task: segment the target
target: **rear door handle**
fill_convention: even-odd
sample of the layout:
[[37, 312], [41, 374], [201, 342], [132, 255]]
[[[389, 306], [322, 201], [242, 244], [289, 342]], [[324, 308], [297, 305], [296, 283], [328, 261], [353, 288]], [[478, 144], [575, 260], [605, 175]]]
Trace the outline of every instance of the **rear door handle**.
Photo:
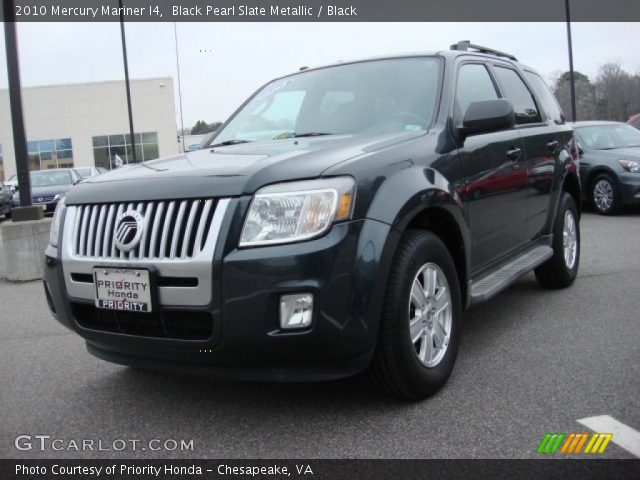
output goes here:
[[522, 152], [522, 148], [512, 148], [506, 152], [507, 157], [508, 157], [513, 161], [517, 161], [520, 156], [521, 156]]
[[559, 141], [558, 143], [557, 139], [546, 144], [547, 147], [551, 152], [556, 153], [559, 147]]

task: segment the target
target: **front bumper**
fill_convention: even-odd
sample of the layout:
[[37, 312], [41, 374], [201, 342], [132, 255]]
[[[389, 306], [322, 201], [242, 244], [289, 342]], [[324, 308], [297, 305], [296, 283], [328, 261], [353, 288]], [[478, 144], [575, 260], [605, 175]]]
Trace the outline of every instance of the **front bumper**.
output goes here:
[[[49, 246], [45, 264], [45, 287], [50, 307], [56, 319], [85, 338], [89, 352], [105, 360], [126, 365], [177, 372], [248, 379], [319, 380], [345, 377], [362, 371], [369, 363], [375, 347], [389, 261], [388, 257], [389, 241], [395, 234], [388, 225], [374, 220], [362, 220], [335, 225], [328, 234], [315, 240], [294, 244], [245, 249], [235, 248], [236, 241], [221, 233], [213, 258], [211, 302], [206, 305], [167, 305], [160, 308], [176, 322], [192, 322], [193, 318], [208, 318], [211, 323], [206, 335], [176, 337], [150, 336], [111, 325], [106, 329], [98, 322], [87, 322], [87, 309], [94, 309], [90, 300], [69, 297], [65, 285], [61, 255]], [[313, 325], [302, 331], [282, 331], [279, 326], [279, 298], [283, 293], [311, 292], [314, 296]], [[224, 220], [222, 232], [237, 231], [237, 217]], [[229, 218], [233, 216], [240, 209], [230, 208]]]
[[636, 205], [640, 204], [640, 174], [636, 173], [628, 173], [626, 172], [618, 175], [621, 195], [621, 200], [623, 204], [632, 205]]

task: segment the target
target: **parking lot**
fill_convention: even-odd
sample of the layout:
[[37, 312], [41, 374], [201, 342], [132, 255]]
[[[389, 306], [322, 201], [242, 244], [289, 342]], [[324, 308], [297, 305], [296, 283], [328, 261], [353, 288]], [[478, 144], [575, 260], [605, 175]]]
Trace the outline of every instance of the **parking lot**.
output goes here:
[[[603, 217], [587, 212], [582, 219], [582, 255], [579, 277], [571, 289], [555, 291], [542, 290], [531, 273], [494, 300], [465, 314], [461, 351], [451, 380], [435, 397], [420, 403], [406, 403], [377, 396], [361, 378], [314, 384], [242, 383], [141, 371], [106, 363], [89, 355], [81, 338], [63, 328], [49, 316], [40, 282], [16, 284], [0, 279], [1, 324], [0, 345], [0, 405], [3, 415], [0, 424], [0, 457], [98, 458], [102, 457], [313, 458], [532, 458], [545, 432], [588, 432], [577, 419], [606, 414], [640, 431], [640, 253], [640, 210], [613, 217]], [[19, 434], [44, 435], [65, 439], [99, 439], [110, 445], [114, 439], [193, 439], [193, 451], [106, 451], [96, 452], [17, 450], [13, 441]], [[611, 442], [602, 457], [631, 458], [631, 454]]]

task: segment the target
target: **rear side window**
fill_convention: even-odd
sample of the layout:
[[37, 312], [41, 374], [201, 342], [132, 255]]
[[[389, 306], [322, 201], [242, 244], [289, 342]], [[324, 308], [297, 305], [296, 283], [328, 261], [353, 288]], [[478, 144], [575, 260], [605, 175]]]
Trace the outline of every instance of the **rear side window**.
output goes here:
[[556, 99], [543, 79], [538, 75], [532, 72], [526, 71], [525, 74], [534, 92], [541, 103], [546, 115], [546, 120], [550, 120], [557, 124], [564, 124], [565, 120], [564, 115]]
[[508, 68], [499, 67], [495, 67], [496, 76], [503, 91], [504, 97], [512, 102], [515, 112], [517, 124], [524, 124], [541, 122], [541, 118], [532, 95], [516, 71]]
[[484, 65], [478, 64], [463, 64], [460, 69], [458, 75], [456, 93], [456, 100], [457, 114], [461, 117], [463, 117], [470, 103], [478, 101], [497, 99], [498, 95], [487, 69]]

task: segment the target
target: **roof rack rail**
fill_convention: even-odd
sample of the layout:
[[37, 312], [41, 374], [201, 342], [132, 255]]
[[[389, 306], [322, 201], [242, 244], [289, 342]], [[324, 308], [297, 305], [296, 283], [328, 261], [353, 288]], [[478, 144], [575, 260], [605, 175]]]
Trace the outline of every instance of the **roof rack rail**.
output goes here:
[[490, 48], [472, 44], [467, 40], [465, 40], [451, 45], [450, 49], [453, 50], [464, 51], [473, 50], [482, 53], [508, 58], [517, 62], [517, 58], [513, 55]]

